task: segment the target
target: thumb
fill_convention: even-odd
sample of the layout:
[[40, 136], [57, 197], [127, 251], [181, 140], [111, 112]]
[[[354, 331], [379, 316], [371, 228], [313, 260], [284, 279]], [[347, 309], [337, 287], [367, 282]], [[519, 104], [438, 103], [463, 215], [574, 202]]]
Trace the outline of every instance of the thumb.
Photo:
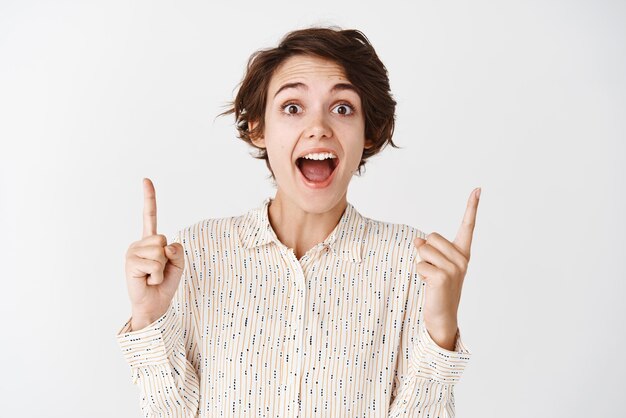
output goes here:
[[422, 245], [426, 243], [426, 240], [423, 239], [419, 237], [416, 237], [413, 242], [416, 247], [417, 248], [418, 248]]
[[184, 251], [183, 246], [179, 243], [174, 243], [165, 247], [165, 254], [169, 261], [176, 267], [182, 270], [184, 267]]
[[[423, 239], [419, 237], [417, 237], [413, 240], [414, 246], [418, 249], [427, 242]], [[418, 277], [423, 281], [427, 283], [427, 279], [423, 275], [418, 273]], [[422, 261], [422, 259], [418, 252], [416, 256], [416, 261]]]

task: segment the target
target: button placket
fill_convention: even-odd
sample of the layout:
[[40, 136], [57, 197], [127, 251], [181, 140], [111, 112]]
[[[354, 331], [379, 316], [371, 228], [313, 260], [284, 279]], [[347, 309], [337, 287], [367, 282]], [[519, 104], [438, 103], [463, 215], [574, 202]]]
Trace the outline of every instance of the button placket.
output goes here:
[[[291, 325], [295, 327], [295, 340], [290, 342], [290, 346], [287, 351], [294, 356], [289, 379], [294, 396], [291, 400], [293, 408], [294, 416], [299, 416], [299, 402], [301, 387], [301, 377], [303, 365], [304, 328], [306, 312], [305, 283], [304, 271], [300, 262], [296, 257], [293, 249], [288, 249], [283, 251], [288, 261], [288, 263], [294, 273], [293, 284], [292, 288], [294, 293], [295, 317], [295, 324]], [[303, 263], [309, 257], [306, 255], [302, 259]]]

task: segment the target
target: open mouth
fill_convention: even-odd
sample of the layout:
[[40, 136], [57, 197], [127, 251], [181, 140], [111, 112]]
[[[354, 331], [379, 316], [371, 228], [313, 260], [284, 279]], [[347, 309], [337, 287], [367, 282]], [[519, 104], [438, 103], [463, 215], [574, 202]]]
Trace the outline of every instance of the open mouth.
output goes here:
[[316, 185], [320, 187], [326, 186], [332, 180], [333, 174], [339, 163], [338, 158], [329, 158], [321, 160], [308, 159], [301, 157], [296, 160], [296, 164], [304, 179], [311, 185]]

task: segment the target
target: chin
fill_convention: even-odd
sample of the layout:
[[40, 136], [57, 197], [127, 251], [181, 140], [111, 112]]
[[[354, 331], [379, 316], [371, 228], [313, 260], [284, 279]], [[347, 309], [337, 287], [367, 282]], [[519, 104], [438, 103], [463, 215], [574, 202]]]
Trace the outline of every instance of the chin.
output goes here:
[[330, 212], [338, 205], [342, 203], [343, 198], [347, 191], [348, 190], [338, 191], [334, 193], [329, 189], [327, 193], [321, 192], [305, 193], [304, 195], [300, 194], [298, 198], [298, 204], [304, 212], [319, 214]]

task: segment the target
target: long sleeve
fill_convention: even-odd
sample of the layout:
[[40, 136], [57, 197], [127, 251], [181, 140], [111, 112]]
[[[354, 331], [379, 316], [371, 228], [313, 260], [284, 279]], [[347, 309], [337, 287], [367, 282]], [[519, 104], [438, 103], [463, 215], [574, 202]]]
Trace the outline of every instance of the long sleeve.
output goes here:
[[[454, 352], [436, 345], [424, 325], [422, 312], [427, 291], [426, 285], [415, 271], [411, 271], [407, 302], [402, 327], [400, 347], [391, 405], [388, 413], [389, 417], [407, 416], [408, 417], [451, 418], [455, 417], [454, 389], [470, 359], [471, 353], [462, 341], [460, 330], [457, 332]], [[415, 250], [414, 255], [416, 259], [412, 266], [419, 262], [419, 256]]]
[[[153, 323], [140, 330], [130, 331], [130, 318], [118, 333], [116, 337], [123, 354], [131, 369], [132, 382], [140, 387], [140, 407], [144, 417], [196, 417], [199, 407], [198, 350], [196, 336], [197, 323], [191, 309], [190, 284], [191, 278], [188, 272], [189, 261], [186, 253], [184, 271], [178, 288], [167, 312]], [[180, 233], [179, 231], [171, 242], [180, 242]]]

